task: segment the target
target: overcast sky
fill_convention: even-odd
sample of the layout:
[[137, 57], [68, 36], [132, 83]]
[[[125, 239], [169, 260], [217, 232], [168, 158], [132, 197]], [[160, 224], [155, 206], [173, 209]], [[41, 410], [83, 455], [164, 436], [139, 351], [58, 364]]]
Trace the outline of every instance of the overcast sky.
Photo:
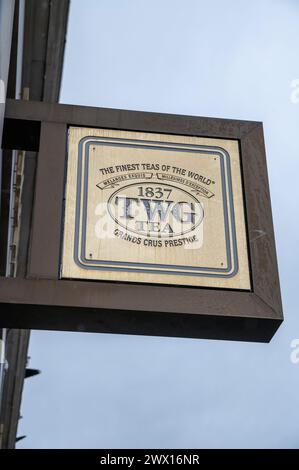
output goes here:
[[164, 448], [267, 447], [299, 448], [299, 366], [290, 361], [291, 341], [299, 336], [298, 288], [299, 238], [298, 204], [299, 200], [299, 93], [293, 95], [292, 82], [299, 79], [299, 0], [150, 0], [71, 0], [71, 5], [61, 98], [61, 102], [96, 106], [263, 121], [264, 125], [271, 193], [285, 317], [285, 321], [270, 344], [256, 344], [232, 342], [79, 333], [33, 332], [30, 345], [30, 366], [42, 369], [42, 375], [26, 380], [18, 435], [28, 435], [16, 447], [21, 448], [114, 448], [121, 447]]

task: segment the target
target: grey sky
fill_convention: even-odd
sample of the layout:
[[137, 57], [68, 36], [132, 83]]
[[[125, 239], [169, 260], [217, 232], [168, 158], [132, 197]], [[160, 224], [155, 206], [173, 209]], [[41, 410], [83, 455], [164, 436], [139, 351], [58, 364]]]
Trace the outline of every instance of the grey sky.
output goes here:
[[43, 369], [40, 376], [26, 380], [19, 432], [28, 436], [18, 444], [17, 448], [183, 447], [280, 447], [299, 448], [299, 364], [295, 365], [290, 362], [290, 340], [299, 337], [298, 291], [299, 233], [298, 209], [299, 195], [298, 175], [299, 171], [299, 104], [291, 101], [291, 81], [299, 78], [298, 46], [299, 42], [299, 2], [295, 0], [184, 0], [72, 0], [68, 33], [61, 102], [68, 103], [193, 115], [259, 120], [264, 122], [266, 146], [285, 318], [285, 322], [269, 345], [231, 342], [55, 332], [33, 332], [30, 346], [31, 366]]

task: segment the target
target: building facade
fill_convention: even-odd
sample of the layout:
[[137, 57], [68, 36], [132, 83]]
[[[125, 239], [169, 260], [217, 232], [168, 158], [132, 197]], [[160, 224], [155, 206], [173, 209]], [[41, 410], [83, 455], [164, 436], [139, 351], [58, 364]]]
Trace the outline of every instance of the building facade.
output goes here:
[[[4, 124], [5, 101], [9, 98], [34, 101], [57, 102], [59, 98], [69, 9], [69, 0], [0, 0], [0, 131], [1, 143]], [[6, 150], [4, 141], [0, 151], [1, 158], [0, 255], [0, 276], [14, 277], [25, 272], [30, 239], [30, 226], [37, 153], [15, 150]], [[29, 330], [5, 329], [0, 324], [0, 406], [0, 448], [15, 448], [24, 379], [34, 374], [28, 368], [28, 348], [30, 334]]]

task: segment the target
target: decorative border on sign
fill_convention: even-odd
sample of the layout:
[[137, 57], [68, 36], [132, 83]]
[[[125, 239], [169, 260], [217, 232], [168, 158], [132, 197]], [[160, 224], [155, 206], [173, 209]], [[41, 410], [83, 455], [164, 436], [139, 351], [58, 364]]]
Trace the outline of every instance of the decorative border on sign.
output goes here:
[[[81, 139], [78, 146], [77, 186], [76, 191], [76, 208], [74, 242], [74, 261], [80, 268], [96, 270], [136, 272], [192, 276], [229, 278], [235, 276], [238, 271], [238, 260], [233, 198], [231, 175], [230, 157], [227, 151], [221, 147], [178, 143], [103, 137], [88, 136]], [[90, 156], [90, 145], [115, 146], [149, 149], [157, 149], [173, 151], [180, 151], [205, 154], [214, 157], [215, 155], [219, 156], [221, 175], [226, 244], [227, 268], [211, 268], [203, 267], [132, 262], [99, 260], [93, 260], [86, 258], [85, 250], [86, 240], [86, 226], [88, 174], [88, 163]], [[204, 197], [212, 197], [208, 192]], [[108, 181], [101, 189], [108, 186]], [[143, 179], [148, 180], [146, 174]], [[195, 189], [202, 191], [201, 187]], [[186, 180], [185, 184], [191, 184]], [[115, 185], [119, 184], [116, 180]]]

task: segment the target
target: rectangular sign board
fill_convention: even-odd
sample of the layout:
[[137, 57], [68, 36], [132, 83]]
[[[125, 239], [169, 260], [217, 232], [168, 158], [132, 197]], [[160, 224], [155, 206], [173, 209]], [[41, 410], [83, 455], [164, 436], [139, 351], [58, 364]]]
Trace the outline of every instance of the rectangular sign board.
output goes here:
[[239, 149], [238, 140], [215, 139], [186, 136], [75, 127], [69, 127], [64, 233], [61, 278], [126, 281], [250, 290], [250, 279]]
[[10, 328], [46, 329], [255, 341], [269, 342], [283, 319], [262, 123], [258, 122], [165, 114], [13, 100], [6, 105], [4, 141], [6, 148], [38, 152], [32, 215], [20, 224], [21, 256], [15, 278], [0, 277], [1, 325]]

